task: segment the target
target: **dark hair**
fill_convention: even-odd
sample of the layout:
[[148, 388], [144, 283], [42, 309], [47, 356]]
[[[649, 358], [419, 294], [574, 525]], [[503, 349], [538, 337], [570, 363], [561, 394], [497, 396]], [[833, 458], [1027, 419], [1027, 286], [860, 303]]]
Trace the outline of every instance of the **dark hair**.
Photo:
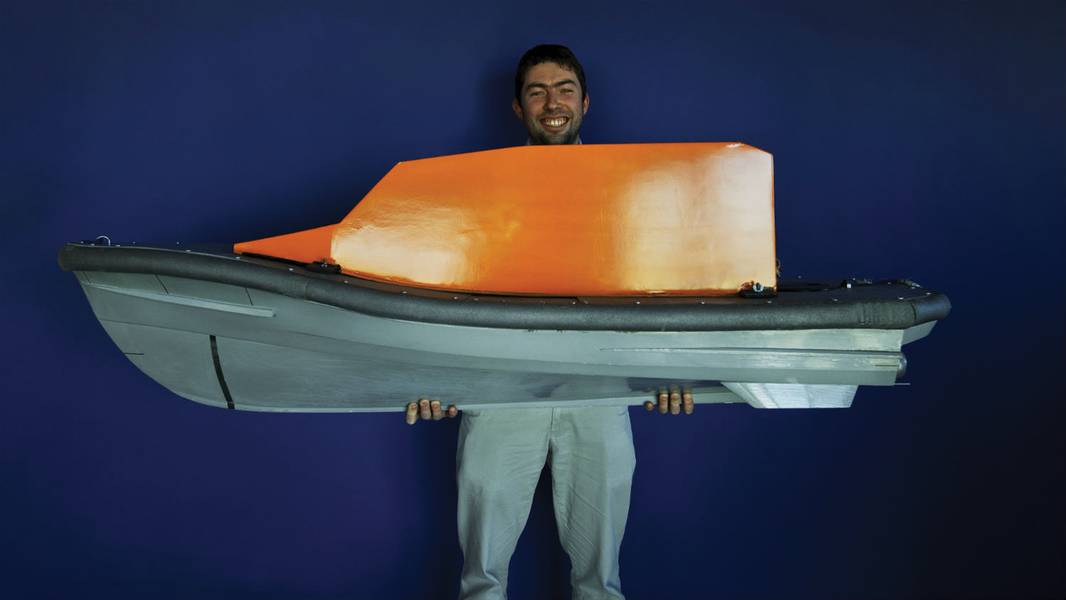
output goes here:
[[521, 95], [527, 72], [534, 66], [547, 62], [551, 62], [575, 73], [582, 91], [582, 100], [587, 94], [587, 84], [584, 69], [572, 51], [565, 46], [553, 44], [541, 44], [527, 50], [520, 59], [515, 76], [515, 99], [521, 103]]

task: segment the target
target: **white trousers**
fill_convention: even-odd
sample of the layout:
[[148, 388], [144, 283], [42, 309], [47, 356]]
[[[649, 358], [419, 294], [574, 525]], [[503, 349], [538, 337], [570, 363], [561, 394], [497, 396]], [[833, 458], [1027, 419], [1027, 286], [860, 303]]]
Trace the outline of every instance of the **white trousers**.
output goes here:
[[592, 407], [584, 408], [513, 408], [464, 412], [460, 428], [457, 457], [458, 509], [458, 531], [464, 559], [460, 593], [460, 600], [505, 600], [509, 565], [519, 537], [527, 521], [535, 488], [546, 460], [550, 461], [554, 507], [560, 540], [572, 563], [571, 583], [574, 600], [623, 599], [620, 586], [618, 558], [628, 513], [635, 456], [628, 410], [624, 407]]

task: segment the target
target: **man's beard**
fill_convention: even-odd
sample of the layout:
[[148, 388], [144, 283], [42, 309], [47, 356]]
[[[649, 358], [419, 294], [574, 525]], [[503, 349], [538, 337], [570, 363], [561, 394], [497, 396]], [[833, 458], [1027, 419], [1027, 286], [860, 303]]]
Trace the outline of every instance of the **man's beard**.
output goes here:
[[[527, 117], [527, 129], [530, 134], [530, 142], [535, 145], [560, 145], [573, 144], [577, 141], [582, 120], [580, 115], [571, 114], [567, 111], [540, 115], [536, 117]], [[539, 119], [552, 116], [564, 116], [569, 118], [567, 130], [557, 133], [551, 133], [544, 130], [541, 125]]]

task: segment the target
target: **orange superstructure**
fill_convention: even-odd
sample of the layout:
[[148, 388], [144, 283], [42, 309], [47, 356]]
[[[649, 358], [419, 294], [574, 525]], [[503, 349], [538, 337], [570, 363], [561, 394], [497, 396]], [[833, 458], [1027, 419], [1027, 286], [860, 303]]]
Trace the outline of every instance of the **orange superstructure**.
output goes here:
[[757, 282], [767, 288], [777, 287], [774, 239], [772, 155], [739, 143], [678, 143], [666, 144], [526, 146], [398, 163], [339, 224], [235, 245], [235, 251], [308, 262], [324, 260], [338, 264], [344, 272], [369, 279], [435, 289], [498, 294], [592, 296], [645, 295], [730, 295]]

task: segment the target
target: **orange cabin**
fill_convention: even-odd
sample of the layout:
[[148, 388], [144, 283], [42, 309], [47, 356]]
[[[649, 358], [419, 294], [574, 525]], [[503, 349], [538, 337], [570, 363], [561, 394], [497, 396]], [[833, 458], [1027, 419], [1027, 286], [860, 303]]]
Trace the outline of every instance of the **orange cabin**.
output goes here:
[[758, 283], [767, 288], [776, 288], [772, 155], [740, 143], [673, 143], [661, 144], [525, 146], [397, 163], [339, 224], [234, 245], [236, 252], [300, 261], [333, 263], [352, 276], [409, 286], [478, 293], [557, 296], [730, 295]]

